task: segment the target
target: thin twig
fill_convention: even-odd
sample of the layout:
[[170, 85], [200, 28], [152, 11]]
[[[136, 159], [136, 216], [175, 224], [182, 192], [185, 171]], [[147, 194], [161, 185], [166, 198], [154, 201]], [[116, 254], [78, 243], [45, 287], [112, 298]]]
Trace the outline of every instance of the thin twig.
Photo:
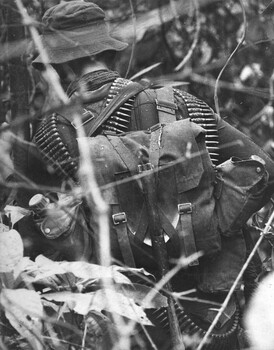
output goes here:
[[[153, 299], [158, 291], [162, 290], [167, 283], [183, 268], [184, 268], [194, 261], [201, 257], [204, 254], [200, 253], [195, 253], [188, 257], [187, 258], [183, 257], [178, 260], [177, 264], [162, 277], [161, 280], [156, 283], [154, 287], [146, 296], [144, 300], [144, 303], [150, 303]], [[173, 296], [173, 293], [170, 295]]]
[[87, 337], [88, 324], [89, 323], [85, 322], [84, 330], [82, 340], [81, 349], [83, 350], [85, 349], [86, 335]]
[[234, 282], [232, 286], [223, 303], [211, 325], [207, 331], [204, 337], [198, 347], [197, 350], [201, 350], [203, 347], [207, 342], [209, 337], [224, 311], [228, 304], [230, 299], [234, 292], [237, 286], [241, 280], [243, 275], [255, 254], [264, 237], [268, 232], [270, 228], [272, 222], [274, 218], [274, 211], [273, 211], [260, 237], [256, 243], [248, 258], [242, 268]]
[[[224, 81], [218, 81], [218, 87], [229, 90], [237, 92], [238, 91], [253, 96], [257, 96], [265, 99], [270, 97], [267, 89], [257, 89], [253, 87], [252, 88], [244, 86], [239, 86], [233, 83], [229, 83]], [[197, 74], [194, 73], [189, 76], [191, 80], [200, 84], [216, 87], [216, 81], [210, 78]]]
[[236, 47], [230, 55], [227, 60], [225, 64], [221, 70], [216, 80], [214, 92], [214, 96], [215, 108], [217, 114], [220, 114], [220, 111], [218, 97], [218, 84], [221, 77], [224, 71], [236, 53], [245, 40], [247, 24], [245, 8], [243, 2], [243, 0], [239, 0], [242, 9], [243, 15], [243, 32], [240, 40]]

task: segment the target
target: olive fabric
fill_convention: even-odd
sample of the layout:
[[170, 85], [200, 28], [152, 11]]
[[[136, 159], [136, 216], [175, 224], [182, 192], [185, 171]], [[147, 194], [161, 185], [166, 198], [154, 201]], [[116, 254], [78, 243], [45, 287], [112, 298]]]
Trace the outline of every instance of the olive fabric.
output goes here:
[[[42, 19], [43, 29], [41, 37], [42, 43], [47, 53], [49, 59], [49, 63], [54, 64], [59, 64], [83, 57], [95, 55], [108, 50], [120, 51], [126, 48], [129, 44], [116, 39], [111, 36], [107, 25], [104, 11], [94, 3], [81, 1], [72, 1], [61, 3], [48, 9], [45, 13]], [[33, 62], [33, 66], [38, 69], [42, 68], [43, 61], [41, 55], [39, 55]]]

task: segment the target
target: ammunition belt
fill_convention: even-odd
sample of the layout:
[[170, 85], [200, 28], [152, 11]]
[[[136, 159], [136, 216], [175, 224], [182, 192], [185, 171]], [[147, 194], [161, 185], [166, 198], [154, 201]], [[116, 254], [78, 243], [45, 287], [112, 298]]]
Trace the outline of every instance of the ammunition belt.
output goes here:
[[[60, 132], [58, 128], [59, 117], [56, 113], [44, 119], [41, 124], [33, 140], [37, 145], [46, 163], [52, 167], [57, 176], [64, 178], [74, 177], [77, 170], [77, 162], [72, 157], [68, 148], [60, 136]], [[205, 143], [212, 161], [215, 166], [218, 162], [219, 152], [219, 146], [217, 128], [216, 122], [213, 116], [213, 111], [206, 103], [183, 91], [174, 89], [174, 95], [182, 98], [187, 108], [190, 119], [202, 127], [206, 130]], [[126, 101], [123, 105], [116, 110], [113, 114], [102, 126], [103, 131], [110, 131], [119, 134], [129, 131], [132, 110], [135, 99], [135, 96]], [[129, 84], [129, 80], [121, 78], [116, 78], [112, 84], [107, 97], [106, 108], [111, 100], [121, 91], [123, 87]]]
[[57, 176], [61, 178], [66, 178], [73, 177], [77, 170], [77, 162], [72, 158], [68, 148], [65, 144], [60, 136], [60, 133], [58, 127], [58, 115], [54, 113], [46, 118], [44, 119], [34, 137], [34, 141], [37, 145], [43, 158], [48, 165], [52, 167]]
[[[175, 98], [178, 94], [184, 100], [190, 119], [194, 122], [202, 127], [206, 130], [205, 143], [212, 161], [214, 165], [217, 165], [219, 160], [219, 146], [217, 126], [213, 111], [206, 103], [184, 91], [174, 89]], [[103, 125], [103, 130], [115, 132], [117, 134], [123, 133], [128, 131], [130, 123], [131, 115], [135, 97], [132, 97], [117, 110]], [[117, 78], [113, 83], [110, 89], [107, 100], [106, 107], [110, 102], [120, 91], [123, 87], [130, 83], [129, 79]]]
[[[114, 113], [102, 126], [104, 131], [111, 131], [117, 134], [123, 133], [128, 131], [129, 129], [131, 114], [135, 97], [131, 97], [122, 106], [117, 109]], [[112, 84], [108, 95], [106, 103], [106, 108], [111, 100], [119, 93], [122, 88], [130, 83], [130, 80], [125, 79], [121, 78], [117, 78]]]
[[195, 97], [184, 91], [179, 90], [174, 88], [174, 94], [180, 97], [184, 100], [190, 119], [194, 122], [202, 127], [206, 130], [205, 143], [210, 155], [210, 157], [214, 165], [217, 165], [219, 160], [219, 145], [217, 128], [217, 124], [215, 119], [213, 110], [203, 101]]
[[[209, 350], [231, 350], [235, 341], [237, 334], [239, 323], [240, 315], [239, 308], [238, 305], [233, 317], [231, 323], [230, 329], [222, 333], [216, 333], [212, 332], [209, 339], [210, 343], [205, 345], [202, 349]], [[196, 335], [201, 339], [206, 335], [206, 330], [197, 325], [195, 321], [186, 313], [182, 307], [175, 303], [175, 307], [176, 313], [178, 320], [180, 329], [182, 333], [191, 336]], [[169, 333], [169, 324], [167, 310], [166, 308], [163, 308], [155, 310], [146, 310], [147, 316], [157, 328], [158, 327], [164, 329]]]

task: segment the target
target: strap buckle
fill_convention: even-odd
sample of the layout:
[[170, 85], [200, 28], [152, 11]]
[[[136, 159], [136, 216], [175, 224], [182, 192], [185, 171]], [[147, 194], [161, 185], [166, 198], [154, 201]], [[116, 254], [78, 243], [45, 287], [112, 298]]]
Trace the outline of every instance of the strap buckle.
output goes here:
[[127, 217], [125, 212], [121, 212], [119, 213], [114, 214], [113, 213], [112, 218], [114, 225], [118, 225], [122, 223], [126, 223], [127, 221]]
[[186, 203], [182, 203], [178, 204], [178, 211], [179, 215], [190, 214], [191, 214], [193, 210], [192, 208], [192, 204], [188, 202]]
[[157, 110], [162, 111], [162, 112], [174, 115], [176, 110], [178, 109], [177, 105], [175, 103], [168, 101], [158, 100], [156, 97], [156, 106]]
[[138, 173], [141, 173], [145, 171], [149, 171], [153, 170], [154, 166], [150, 163], [144, 163], [146, 164], [142, 164], [138, 165]]
[[82, 126], [89, 122], [95, 118], [95, 115], [89, 110], [85, 108], [83, 110], [82, 116], [84, 121], [78, 126], [75, 125], [74, 121], [71, 122], [71, 124], [76, 130]]

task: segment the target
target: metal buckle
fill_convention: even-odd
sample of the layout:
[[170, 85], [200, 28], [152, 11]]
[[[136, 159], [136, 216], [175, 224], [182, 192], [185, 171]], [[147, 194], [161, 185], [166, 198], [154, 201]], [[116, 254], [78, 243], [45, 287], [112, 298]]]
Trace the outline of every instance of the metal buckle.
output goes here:
[[154, 167], [153, 166], [151, 163], [144, 163], [146, 164], [142, 164], [138, 165], [138, 172], [141, 173], [145, 171], [148, 171], [153, 170]]
[[167, 101], [163, 101], [156, 99], [156, 106], [157, 110], [159, 110], [169, 114], [173, 114], [174, 115], [176, 110], [178, 109], [177, 105], [175, 103]]
[[114, 225], [118, 225], [122, 223], [126, 223], [127, 221], [126, 213], [125, 212], [121, 212], [119, 213], [114, 214], [113, 213], [112, 218]]
[[192, 213], [192, 204], [188, 202], [189, 203], [184, 203], [178, 204], [178, 211], [179, 215], [189, 214]]
[[73, 121], [72, 120], [71, 124], [76, 130], [87, 123], [95, 118], [95, 115], [89, 110], [85, 108], [84, 107], [84, 112], [82, 113], [82, 117], [87, 118], [85, 117], [89, 117], [89, 118], [85, 120], [78, 126], [75, 125]]

